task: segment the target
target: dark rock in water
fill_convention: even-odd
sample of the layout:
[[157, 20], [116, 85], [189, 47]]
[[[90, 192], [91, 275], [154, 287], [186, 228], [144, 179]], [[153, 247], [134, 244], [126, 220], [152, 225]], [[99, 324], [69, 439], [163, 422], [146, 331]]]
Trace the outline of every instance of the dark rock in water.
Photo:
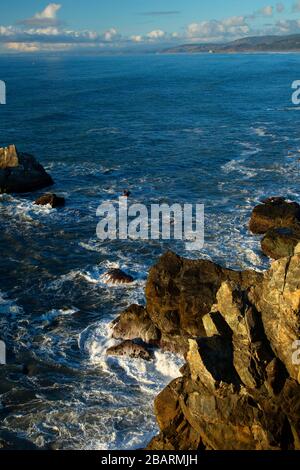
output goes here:
[[0, 193], [24, 193], [34, 191], [52, 185], [53, 181], [51, 177], [35, 159], [32, 155], [18, 152], [15, 146], [13, 145], [5, 148], [0, 148]]
[[105, 352], [109, 356], [125, 357], [134, 358], [139, 358], [147, 361], [151, 360], [151, 355], [149, 351], [143, 346], [135, 343], [132, 341], [125, 341], [120, 344], [116, 346], [110, 348]]
[[57, 208], [64, 207], [65, 205], [65, 200], [63, 197], [59, 197], [55, 194], [46, 194], [42, 196], [35, 201], [35, 205], [40, 205], [42, 206], [49, 205], [53, 208]]
[[129, 284], [134, 282], [134, 281], [133, 277], [123, 272], [122, 270], [118, 269], [112, 269], [114, 270], [110, 270], [107, 274], [107, 278], [109, 282], [117, 284], [119, 283], [122, 284]]
[[0, 447], [0, 451], [27, 451], [34, 450], [36, 451], [41, 449], [36, 446], [36, 445], [25, 439], [18, 436], [17, 433], [11, 432], [5, 430], [1, 431]]
[[[187, 365], [182, 369], [183, 376], [172, 382], [155, 400], [155, 411], [161, 432], [148, 445], [149, 450], [275, 450], [300, 450], [300, 369], [295, 358], [295, 344], [299, 340], [300, 324], [300, 254], [275, 261], [260, 281], [246, 287], [239, 282], [227, 280], [221, 284], [216, 295], [216, 303], [202, 321], [208, 337], [189, 340], [189, 349], [186, 356]], [[173, 277], [179, 275], [173, 265]], [[157, 291], [161, 290], [158, 283]]]
[[284, 227], [290, 227], [300, 222], [300, 205], [295, 202], [287, 202], [282, 198], [269, 198], [266, 202], [255, 207], [252, 214], [249, 226], [250, 231], [255, 234], [265, 234], [269, 230], [273, 228]]
[[268, 230], [268, 231], [261, 242], [261, 247], [264, 254], [269, 257], [276, 260], [285, 257], [293, 256], [295, 252], [295, 249], [300, 242], [300, 225], [293, 227], [284, 227], [276, 228]]
[[268, 203], [275, 204], [281, 204], [285, 202], [287, 200], [283, 197], [271, 197], [266, 199], [265, 199], [261, 201], [263, 204], [270, 204]]
[[151, 344], [157, 344], [160, 338], [160, 333], [153, 323], [144, 307], [137, 305], [132, 305], [121, 314], [113, 323], [113, 336], [115, 339], [132, 340], [139, 338], [146, 343]]

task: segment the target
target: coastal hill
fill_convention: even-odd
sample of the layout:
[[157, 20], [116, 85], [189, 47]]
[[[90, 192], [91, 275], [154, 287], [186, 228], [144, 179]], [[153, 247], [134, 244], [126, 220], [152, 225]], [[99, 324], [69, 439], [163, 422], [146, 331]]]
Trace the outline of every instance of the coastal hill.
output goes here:
[[165, 54], [188, 53], [205, 53], [209, 52], [214, 53], [236, 53], [259, 52], [300, 52], [300, 34], [293, 34], [295, 35], [277, 36], [262, 36], [248, 37], [225, 43], [187, 44], [169, 48], [162, 51]]

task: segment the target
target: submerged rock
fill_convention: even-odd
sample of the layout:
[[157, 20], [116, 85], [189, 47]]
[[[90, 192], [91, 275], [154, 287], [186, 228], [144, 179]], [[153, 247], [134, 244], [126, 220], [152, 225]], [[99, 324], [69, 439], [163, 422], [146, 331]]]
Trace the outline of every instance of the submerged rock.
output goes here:
[[160, 333], [153, 323], [144, 307], [137, 305], [132, 305], [121, 314], [113, 323], [113, 339], [133, 340], [138, 338], [149, 344], [157, 344], [160, 338]]
[[109, 271], [108, 271], [106, 275], [108, 282], [110, 282], [114, 284], [129, 284], [134, 282], [134, 278], [126, 273], [119, 269], [114, 269]]
[[281, 198], [270, 198], [254, 208], [251, 218], [249, 226], [250, 231], [255, 234], [264, 234], [271, 229], [281, 227], [290, 227], [300, 222], [300, 205], [295, 202], [288, 202]]
[[[183, 376], [172, 382], [155, 400], [155, 410], [161, 432], [149, 444], [148, 449], [153, 450], [300, 450], [300, 367], [295, 362], [295, 341], [299, 340], [300, 328], [300, 255], [277, 260], [260, 281], [246, 284], [235, 280], [223, 280], [216, 294], [216, 302], [202, 320], [207, 337], [189, 339], [189, 348], [186, 357], [187, 364], [182, 370]], [[157, 292], [165, 293], [160, 283], [165, 284], [158, 279]], [[177, 276], [179, 271], [174, 264], [173, 279]], [[197, 269], [194, 273], [195, 283], [199, 280]], [[166, 303], [170, 301], [166, 292]]]
[[62, 197], [60, 197], [55, 194], [46, 194], [40, 197], [35, 201], [35, 205], [40, 205], [42, 206], [49, 205], [53, 208], [57, 208], [64, 207], [65, 205], [65, 199]]
[[293, 227], [285, 227], [275, 228], [268, 230], [261, 242], [261, 247], [264, 254], [269, 257], [276, 260], [285, 257], [293, 256], [295, 252], [295, 249], [300, 241], [300, 225]]
[[51, 177], [37, 161], [32, 155], [18, 152], [14, 145], [8, 146], [10, 147], [0, 148], [0, 193], [23, 193], [34, 191], [52, 185], [53, 181]]
[[149, 351], [143, 346], [136, 343], [132, 341], [125, 341], [117, 345], [106, 350], [107, 357], [108, 356], [126, 357], [133, 358], [137, 358], [142, 359], [147, 361], [151, 360], [151, 355]]

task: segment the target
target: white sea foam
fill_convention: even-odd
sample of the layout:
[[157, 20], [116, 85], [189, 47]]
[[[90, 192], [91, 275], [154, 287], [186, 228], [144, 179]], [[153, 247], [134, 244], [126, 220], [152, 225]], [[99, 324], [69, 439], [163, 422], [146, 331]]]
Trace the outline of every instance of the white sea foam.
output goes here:
[[180, 368], [184, 362], [183, 358], [171, 353], [159, 351], [155, 351], [153, 360], [149, 362], [141, 359], [137, 359], [110, 357], [106, 356], [106, 350], [120, 343], [112, 337], [111, 319], [90, 326], [81, 333], [78, 340], [80, 350], [87, 354], [90, 362], [95, 365], [100, 365], [105, 371], [109, 371], [112, 364], [117, 363], [121, 369], [119, 369], [120, 375], [119, 380], [124, 381], [126, 376], [138, 381], [143, 390], [149, 392], [148, 387], [152, 388], [160, 383], [180, 376]]

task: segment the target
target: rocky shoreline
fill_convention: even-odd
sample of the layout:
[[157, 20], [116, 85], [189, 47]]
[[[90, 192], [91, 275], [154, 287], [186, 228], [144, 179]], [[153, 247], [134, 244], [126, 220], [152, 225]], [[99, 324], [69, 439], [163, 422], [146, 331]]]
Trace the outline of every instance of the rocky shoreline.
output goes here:
[[[285, 244], [280, 237], [280, 246], [284, 254], [287, 246], [290, 257], [281, 257], [279, 251], [269, 270], [264, 273], [249, 271], [238, 272], [223, 268], [209, 261], [203, 260], [194, 261], [184, 259], [171, 252], [164, 254], [150, 272], [146, 287], [146, 307], [132, 305], [113, 322], [113, 337], [122, 341], [113, 353], [148, 359], [152, 347], [156, 347], [183, 354], [186, 360], [181, 377], [173, 381], [155, 400], [155, 412], [161, 433], [148, 444], [148, 450], [300, 450], [300, 267], [299, 238], [291, 251], [289, 239]], [[272, 231], [282, 236], [282, 231], [297, 227], [300, 219], [300, 206], [280, 198], [272, 198], [255, 207], [250, 222], [250, 230], [255, 233], [268, 234]]]
[[[27, 153], [19, 152], [14, 144], [9, 146], [0, 148], [0, 194], [6, 194], [31, 193], [54, 185], [54, 182], [52, 178], [46, 171], [40, 163], [36, 160], [34, 156]], [[41, 196], [35, 201], [35, 205], [44, 206], [48, 205], [54, 208], [60, 208], [65, 206], [65, 200], [63, 197], [59, 197], [55, 194], [48, 193]]]
[[[207, 260], [187, 260], [171, 252], [165, 253], [150, 271], [145, 289], [146, 305], [130, 305], [112, 324], [112, 337], [120, 342], [106, 351], [109, 356], [125, 356], [150, 361], [156, 348], [183, 355], [186, 362], [181, 371], [182, 375], [166, 387], [155, 400], [155, 412], [160, 432], [148, 445], [148, 450], [300, 450], [300, 205], [280, 197], [274, 197], [263, 201], [253, 211], [249, 226], [250, 233], [261, 236], [262, 253], [274, 260], [269, 270], [264, 273], [248, 270], [238, 272], [225, 268]], [[35, 191], [54, 184], [52, 178], [32, 156], [18, 152], [15, 146], [0, 149], [0, 193], [18, 193]], [[118, 268], [107, 272], [107, 280], [113, 284], [130, 284], [135, 280]], [[54, 208], [64, 207], [64, 199], [53, 194], [44, 194], [35, 201], [35, 205], [49, 205]]]

